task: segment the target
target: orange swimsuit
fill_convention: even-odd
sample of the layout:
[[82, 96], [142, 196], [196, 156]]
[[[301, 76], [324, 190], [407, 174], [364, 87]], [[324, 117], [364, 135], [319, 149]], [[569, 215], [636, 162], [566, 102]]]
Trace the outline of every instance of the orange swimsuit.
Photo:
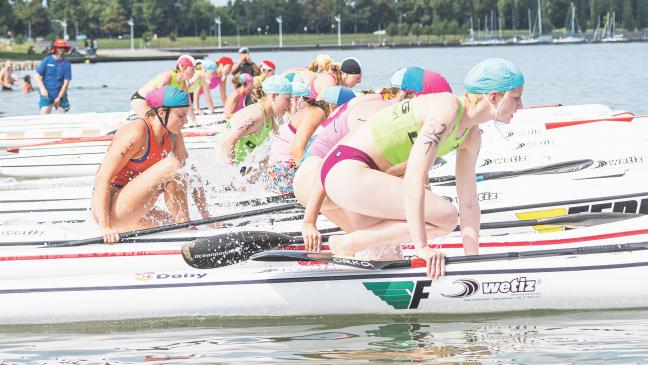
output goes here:
[[164, 135], [162, 145], [158, 145], [155, 140], [155, 135], [151, 132], [152, 128], [148, 120], [145, 121], [147, 125], [148, 139], [147, 149], [145, 153], [141, 158], [129, 160], [127, 164], [123, 167], [111, 181], [111, 185], [112, 185], [120, 189], [137, 176], [164, 158], [168, 156], [172, 147], [171, 140], [171, 136], [168, 132]]

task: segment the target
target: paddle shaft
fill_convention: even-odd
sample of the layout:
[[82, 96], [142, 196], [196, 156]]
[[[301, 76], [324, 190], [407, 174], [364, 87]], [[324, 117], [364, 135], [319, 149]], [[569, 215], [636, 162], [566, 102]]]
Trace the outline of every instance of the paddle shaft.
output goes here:
[[[235, 219], [264, 214], [285, 210], [293, 209], [301, 206], [297, 203], [291, 203], [278, 206], [259, 209], [250, 211], [235, 213], [196, 220], [150, 228], [128, 232], [120, 233], [120, 238], [138, 237], [139, 236], [163, 232], [172, 230], [192, 227], [219, 222]], [[60, 244], [47, 245], [46, 247], [70, 247], [105, 242], [102, 236], [93, 238], [68, 242]]]
[[[577, 171], [587, 168], [595, 162], [589, 159], [584, 159], [582, 160], [576, 160], [552, 164], [519, 170], [501, 171], [480, 174], [476, 176], [477, 182], [488, 180], [534, 174], [553, 174]], [[452, 182], [456, 181], [456, 177], [453, 175], [446, 175], [448, 176], [433, 177], [429, 179], [429, 183], [435, 183]]]

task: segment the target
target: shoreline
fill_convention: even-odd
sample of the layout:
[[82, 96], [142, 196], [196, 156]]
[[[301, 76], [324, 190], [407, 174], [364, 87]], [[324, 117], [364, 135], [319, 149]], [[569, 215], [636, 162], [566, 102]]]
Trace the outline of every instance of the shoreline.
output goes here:
[[[343, 44], [339, 46], [335, 44], [307, 44], [289, 45], [281, 47], [277, 45], [245, 45], [253, 52], [283, 52], [306, 51], [339, 50], [370, 49], [389, 49], [467, 47], [471, 48], [478, 47], [539, 46], [545, 46], [605, 44], [611, 44], [600, 42], [562, 43], [531, 43], [527, 44], [515, 43], [469, 44], [453, 41], [439, 42], [411, 41], [402, 43], [369, 43]], [[211, 47], [182, 47], [137, 49], [133, 52], [129, 49], [111, 49], [99, 50], [99, 54], [94, 57], [86, 57], [82, 54], [65, 57], [72, 63], [127, 62], [156, 61], [175, 60], [181, 54], [189, 54], [196, 58], [201, 58], [214, 53], [237, 53], [239, 46], [228, 46], [219, 48], [215, 46]], [[46, 55], [41, 53], [35, 57], [31, 55], [27, 60], [23, 53], [0, 52], [0, 58], [5, 58], [17, 63], [27, 63], [31, 64], [40, 62]], [[616, 43], [641, 43], [648, 42], [648, 39], [638, 38]]]

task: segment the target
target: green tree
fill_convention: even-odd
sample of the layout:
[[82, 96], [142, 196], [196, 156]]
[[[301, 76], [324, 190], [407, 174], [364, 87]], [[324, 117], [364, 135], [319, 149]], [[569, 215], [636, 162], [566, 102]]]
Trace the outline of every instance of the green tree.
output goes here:
[[127, 21], [126, 15], [124, 9], [118, 0], [106, 0], [105, 5], [100, 15], [101, 28], [111, 36], [115, 36], [125, 32]]
[[391, 24], [390, 22], [386, 29], [386, 33], [391, 36], [395, 36], [397, 35], [399, 30], [397, 25], [396, 24], [392, 22]]
[[622, 23], [624, 28], [628, 30], [632, 30], [636, 28], [636, 24], [635, 22], [633, 5], [634, 5], [632, 0], [624, 0], [623, 7]]
[[13, 29], [14, 21], [13, 9], [10, 3], [6, 0], [0, 0], [0, 30], [1, 34], [6, 34], [9, 29]]

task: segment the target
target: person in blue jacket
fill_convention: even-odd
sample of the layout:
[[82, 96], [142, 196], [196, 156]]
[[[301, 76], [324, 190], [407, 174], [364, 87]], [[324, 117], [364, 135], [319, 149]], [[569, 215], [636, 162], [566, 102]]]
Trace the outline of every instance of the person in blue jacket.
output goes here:
[[70, 61], [64, 58], [64, 53], [71, 49], [70, 45], [63, 39], [58, 39], [54, 42], [50, 51], [50, 55], [43, 59], [37, 68], [36, 83], [39, 89], [40, 93], [39, 107], [42, 114], [50, 114], [53, 106], [59, 114], [69, 111], [70, 105], [67, 96], [67, 91], [72, 77]]

